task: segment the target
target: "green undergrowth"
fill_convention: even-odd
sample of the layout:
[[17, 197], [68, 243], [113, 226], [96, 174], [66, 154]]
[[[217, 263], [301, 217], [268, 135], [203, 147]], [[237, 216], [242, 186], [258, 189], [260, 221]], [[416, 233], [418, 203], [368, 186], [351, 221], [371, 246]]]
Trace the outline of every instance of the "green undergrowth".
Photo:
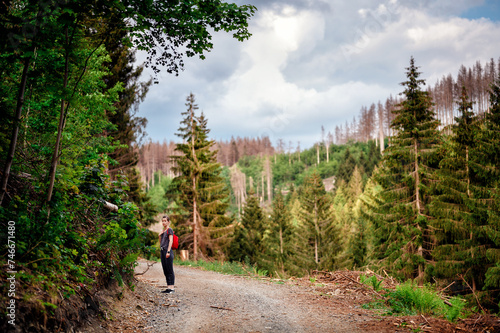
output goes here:
[[399, 285], [394, 289], [387, 289], [381, 287], [383, 281], [377, 280], [376, 276], [367, 277], [363, 275], [360, 278], [361, 282], [369, 286], [379, 293], [380, 297], [369, 303], [363, 305], [363, 308], [372, 309], [378, 309], [382, 311], [384, 315], [423, 315], [434, 316], [444, 318], [451, 322], [455, 322], [457, 319], [466, 317], [468, 312], [466, 308], [466, 301], [458, 297], [447, 298], [436, 290], [432, 285], [428, 284], [423, 286], [418, 286], [415, 281], [409, 280]]
[[[409, 280], [399, 285], [394, 289], [388, 289], [382, 287], [383, 280], [379, 280], [374, 276], [368, 277], [361, 274], [360, 281], [374, 290], [381, 296], [376, 298], [372, 302], [362, 305], [366, 309], [376, 309], [381, 310], [383, 315], [395, 316], [402, 315], [423, 315], [444, 318], [451, 322], [455, 322], [458, 318], [465, 318], [470, 312], [466, 307], [466, 301], [458, 297], [453, 297], [449, 298], [440, 293], [430, 284], [419, 286], [414, 281]], [[203, 260], [193, 261], [183, 261], [175, 259], [175, 265], [200, 268], [204, 270], [217, 272], [225, 274], [245, 276], [262, 277], [266, 276], [268, 272], [258, 269], [257, 267], [238, 262], [207, 261]], [[316, 281], [312, 278], [311, 283]]]
[[238, 262], [209, 261], [201, 260], [194, 261], [188, 260], [187, 261], [175, 260], [175, 264], [182, 266], [194, 267], [203, 269], [209, 271], [219, 272], [224, 274], [248, 276], [254, 276], [263, 277], [267, 275], [267, 271], [259, 269], [254, 265], [253, 266]]

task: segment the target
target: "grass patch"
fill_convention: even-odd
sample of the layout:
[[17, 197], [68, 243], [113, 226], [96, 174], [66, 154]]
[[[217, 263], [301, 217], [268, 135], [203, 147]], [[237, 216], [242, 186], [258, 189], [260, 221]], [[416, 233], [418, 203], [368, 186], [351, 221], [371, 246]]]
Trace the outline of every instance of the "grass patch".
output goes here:
[[382, 281], [378, 281], [375, 276], [367, 277], [361, 274], [360, 279], [362, 283], [372, 287], [376, 291], [381, 291], [382, 300], [378, 297], [374, 301], [361, 305], [366, 309], [383, 310], [385, 315], [427, 315], [446, 318], [449, 322], [454, 322], [459, 318], [467, 317], [465, 300], [458, 297], [453, 297], [445, 301], [444, 296], [437, 292], [431, 285], [427, 285], [420, 287], [413, 281], [409, 280], [399, 285], [393, 290], [386, 289], [381, 286]]
[[258, 276], [262, 277], [267, 275], [267, 271], [259, 269], [255, 266], [248, 266], [239, 262], [232, 262], [210, 261], [199, 260], [195, 261], [189, 261], [191, 260], [184, 261], [176, 260], [175, 263], [180, 266], [184, 266], [195, 267], [203, 269], [208, 271], [212, 271], [232, 275], [241, 275]]
[[388, 314], [394, 314], [411, 315], [424, 314], [437, 316], [441, 316], [452, 322], [459, 318], [465, 307], [465, 302], [461, 299], [457, 297], [451, 298], [449, 302], [451, 305], [445, 303], [441, 296], [429, 285], [418, 287], [415, 282], [410, 280], [398, 286], [395, 290], [391, 291], [386, 294], [388, 304], [390, 308]]

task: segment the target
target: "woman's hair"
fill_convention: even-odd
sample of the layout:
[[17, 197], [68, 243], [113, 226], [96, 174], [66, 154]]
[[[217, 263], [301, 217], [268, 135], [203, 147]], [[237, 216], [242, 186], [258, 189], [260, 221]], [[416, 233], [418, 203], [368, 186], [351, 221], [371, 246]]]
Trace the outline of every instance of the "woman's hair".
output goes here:
[[162, 219], [165, 218], [168, 220], [166, 221], [170, 221], [169, 217], [166, 215], [165, 214], [162, 218]]

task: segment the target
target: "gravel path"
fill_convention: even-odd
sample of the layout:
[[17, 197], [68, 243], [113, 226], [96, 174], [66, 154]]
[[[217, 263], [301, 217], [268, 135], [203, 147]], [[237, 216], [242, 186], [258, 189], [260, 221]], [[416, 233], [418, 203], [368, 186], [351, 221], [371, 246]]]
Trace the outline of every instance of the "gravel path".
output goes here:
[[444, 319], [420, 315], [391, 317], [380, 315], [380, 311], [364, 309], [361, 305], [374, 300], [371, 290], [355, 281], [355, 272], [340, 271], [322, 275], [315, 275], [315, 282], [305, 278], [282, 281], [230, 276], [188, 267], [175, 266], [176, 278], [176, 293], [164, 294], [160, 292], [165, 288], [165, 280], [160, 264], [140, 259], [136, 268], [136, 279], [133, 290], [126, 287], [100, 291], [95, 297], [100, 305], [99, 316], [86, 317], [84, 326], [77, 328], [74, 333], [109, 333], [222, 332], [264, 333], [269, 332], [370, 332], [374, 333], [397, 332], [434, 332], [439, 333], [466, 332], [500, 332], [500, 322], [496, 316], [478, 315], [452, 323]]
[[[140, 330], [146, 332], [363, 332], [357, 328], [359, 323], [370, 319], [347, 313], [339, 314], [328, 306], [318, 304], [315, 300], [316, 296], [298, 286], [281, 284], [244, 277], [230, 276], [187, 267], [175, 266], [176, 282], [176, 291], [173, 295], [159, 292], [165, 288], [165, 280], [160, 264], [156, 263], [138, 278], [149, 285], [146, 289], [147, 295], [143, 295], [152, 306], [145, 309], [139, 306], [145, 316]], [[147, 261], [140, 260], [135, 272], [144, 272], [147, 267]]]

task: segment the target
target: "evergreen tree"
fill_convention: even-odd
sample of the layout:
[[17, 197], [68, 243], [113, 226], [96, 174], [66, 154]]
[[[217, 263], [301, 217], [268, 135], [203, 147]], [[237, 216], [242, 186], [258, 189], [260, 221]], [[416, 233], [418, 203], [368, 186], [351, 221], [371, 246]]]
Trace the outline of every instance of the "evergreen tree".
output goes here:
[[428, 187], [433, 178], [432, 172], [437, 166], [437, 157], [435, 149], [440, 140], [440, 136], [437, 130], [438, 123], [431, 108], [432, 104], [429, 94], [421, 89], [424, 80], [419, 79], [420, 74], [412, 56], [407, 72], [407, 81], [403, 82], [405, 99], [394, 112], [395, 116], [391, 126], [397, 134], [392, 137], [390, 147], [385, 151], [382, 161], [382, 166], [375, 175], [375, 179], [384, 189], [377, 198], [378, 204], [372, 207], [371, 217], [374, 218], [377, 240], [375, 256], [387, 268], [405, 278], [418, 278], [421, 283], [424, 278], [424, 272], [432, 247], [432, 241], [429, 226], [428, 215], [429, 191]]
[[115, 161], [114, 165], [110, 165], [110, 172], [112, 176], [116, 175], [120, 170], [128, 176], [130, 170], [136, 166], [138, 161], [138, 154], [132, 145], [139, 142], [141, 134], [147, 122], [145, 118], [135, 116], [138, 103], [144, 100], [152, 80], [145, 82], [138, 81], [143, 71], [143, 66], [134, 67], [135, 60], [135, 52], [131, 50], [125, 41], [127, 34], [126, 25], [123, 21], [117, 14], [113, 13], [104, 23], [104, 27], [98, 27], [108, 32], [105, 42], [105, 46], [110, 56], [110, 62], [106, 64], [110, 72], [104, 79], [106, 86], [110, 89], [119, 83], [124, 87], [118, 94], [118, 100], [115, 104], [114, 112], [108, 112], [107, 116], [111, 123], [114, 124], [114, 128], [108, 131], [106, 135], [111, 136], [120, 144], [114, 151], [110, 153], [110, 157]]
[[355, 222], [353, 233], [350, 239], [348, 247], [348, 258], [350, 258], [350, 266], [351, 267], [347, 266], [352, 269], [356, 269], [364, 266], [367, 255], [367, 233], [366, 222], [361, 218], [357, 218]]
[[125, 176], [128, 183], [127, 195], [140, 209], [140, 218], [144, 227], [156, 222], [155, 217], [157, 210], [149, 200], [141, 185], [140, 174], [136, 168], [139, 159], [136, 146], [140, 141], [143, 130], [147, 122], [145, 118], [136, 116], [138, 104], [143, 101], [152, 81], [142, 82], [138, 81], [144, 69], [142, 65], [135, 67], [135, 52], [131, 50], [125, 41], [127, 34], [126, 23], [114, 12], [96, 28], [106, 32], [104, 44], [111, 60], [106, 64], [110, 72], [104, 79], [107, 89], [111, 89], [118, 84], [122, 85], [122, 89], [118, 94], [118, 100], [114, 105], [114, 111], [110, 110], [105, 114], [113, 126], [104, 133], [105, 136], [112, 137], [115, 143], [115, 149], [108, 154], [111, 159], [108, 171], [112, 179], [116, 180]]
[[452, 136], [443, 146], [443, 150], [446, 154], [440, 163], [434, 199], [430, 206], [430, 211], [434, 218], [432, 223], [437, 244], [433, 254], [435, 265], [434, 274], [439, 278], [455, 279], [458, 274], [462, 275], [475, 291], [486, 270], [484, 245], [485, 241], [481, 227], [481, 218], [474, 207], [473, 193], [477, 191], [477, 183], [475, 175], [471, 167], [471, 152], [476, 149], [478, 127], [466, 89], [463, 86], [461, 98], [458, 103], [458, 109], [460, 116], [455, 118], [456, 124], [452, 126]]
[[474, 170], [478, 173], [485, 187], [483, 193], [474, 193], [478, 202], [486, 202], [486, 209], [482, 211], [482, 216], [486, 216], [488, 221], [484, 228], [486, 235], [489, 239], [488, 248], [486, 252], [487, 259], [495, 265], [489, 266], [486, 275], [485, 286], [491, 289], [496, 289], [495, 294], [498, 305], [500, 308], [500, 294], [498, 290], [500, 287], [500, 72], [495, 82], [491, 87], [490, 96], [490, 108], [486, 116], [485, 129], [481, 132], [480, 143], [480, 149], [478, 149], [478, 161], [484, 162], [473, 166]]
[[334, 263], [334, 258], [339, 250], [339, 237], [337, 227], [333, 224], [334, 216], [331, 207], [330, 197], [326, 192], [321, 178], [318, 172], [314, 171], [313, 173], [305, 178], [300, 199], [301, 203], [301, 211], [300, 218], [303, 225], [303, 230], [298, 232], [302, 234], [302, 241], [306, 246], [305, 251], [310, 257], [311, 266], [317, 268], [321, 267], [327, 269], [333, 267]]
[[362, 194], [363, 190], [363, 180], [362, 175], [358, 167], [356, 166], [355, 166], [354, 170], [347, 186], [349, 203], [348, 204], [351, 209], [353, 209], [360, 195]]
[[336, 179], [336, 182], [339, 183], [343, 181], [346, 183], [348, 183], [350, 179], [356, 165], [356, 162], [350, 151], [349, 146], [345, 151], [344, 155], [342, 160], [340, 161]]
[[200, 201], [201, 233], [200, 231], [201, 242], [204, 246], [201, 251], [211, 257], [221, 257], [230, 240], [231, 225], [232, 219], [227, 213], [230, 202], [230, 190], [223, 175], [224, 170], [221, 164], [217, 162], [217, 157], [218, 151], [214, 149], [215, 141], [208, 139], [209, 130], [207, 126], [207, 120], [202, 112], [198, 120], [200, 132], [198, 139], [200, 146], [204, 146], [204, 142], [208, 142], [210, 150], [203, 150], [203, 157], [199, 159], [205, 164], [199, 179]]
[[229, 225], [229, 221], [224, 215], [229, 199], [229, 192], [224, 181], [221, 176], [221, 166], [216, 160], [217, 152], [211, 150], [214, 144], [214, 140], [209, 140], [206, 119], [203, 114], [198, 118], [194, 112], [199, 108], [196, 104], [194, 95], [190, 94], [187, 98], [187, 110], [182, 113], [184, 118], [177, 134], [184, 142], [176, 145], [176, 150], [182, 154], [171, 156], [177, 165], [173, 168], [179, 175], [174, 180], [167, 196], [176, 199], [177, 208], [175, 210], [174, 220], [179, 223], [180, 230], [186, 234], [182, 241], [192, 247], [194, 259], [197, 260], [199, 254], [206, 255], [212, 255], [216, 253], [221, 253], [219, 247], [221, 239], [225, 237], [228, 231], [225, 227]]
[[337, 263], [337, 267], [345, 267], [351, 269], [355, 267], [360, 267], [365, 258], [366, 251], [365, 222], [359, 218], [360, 197], [363, 192], [363, 180], [361, 174], [356, 166], [349, 182], [347, 185], [342, 185], [337, 191], [334, 199], [335, 217], [337, 224], [341, 229], [341, 235], [340, 239], [342, 251], [336, 259]]
[[366, 165], [363, 165], [365, 171], [367, 176], [371, 177], [372, 174], [374, 169], [378, 164], [380, 162], [381, 156], [380, 150], [377, 147], [374, 141], [370, 139], [369, 144], [369, 148], [367, 161]]
[[241, 223], [236, 226], [233, 239], [230, 245], [229, 252], [229, 258], [233, 261], [243, 261], [252, 264], [258, 264], [261, 258], [263, 251], [263, 245], [262, 241], [265, 229], [264, 228], [264, 215], [259, 203], [259, 199], [252, 193], [250, 193], [243, 212]]
[[291, 215], [287, 206], [284, 197], [279, 190], [273, 201], [272, 212], [270, 221], [269, 221], [264, 239], [266, 260], [262, 260], [267, 264], [266, 270], [273, 272], [277, 270], [283, 273], [286, 271], [297, 271], [297, 266], [292, 258], [295, 254], [294, 239], [295, 230], [291, 222]]

